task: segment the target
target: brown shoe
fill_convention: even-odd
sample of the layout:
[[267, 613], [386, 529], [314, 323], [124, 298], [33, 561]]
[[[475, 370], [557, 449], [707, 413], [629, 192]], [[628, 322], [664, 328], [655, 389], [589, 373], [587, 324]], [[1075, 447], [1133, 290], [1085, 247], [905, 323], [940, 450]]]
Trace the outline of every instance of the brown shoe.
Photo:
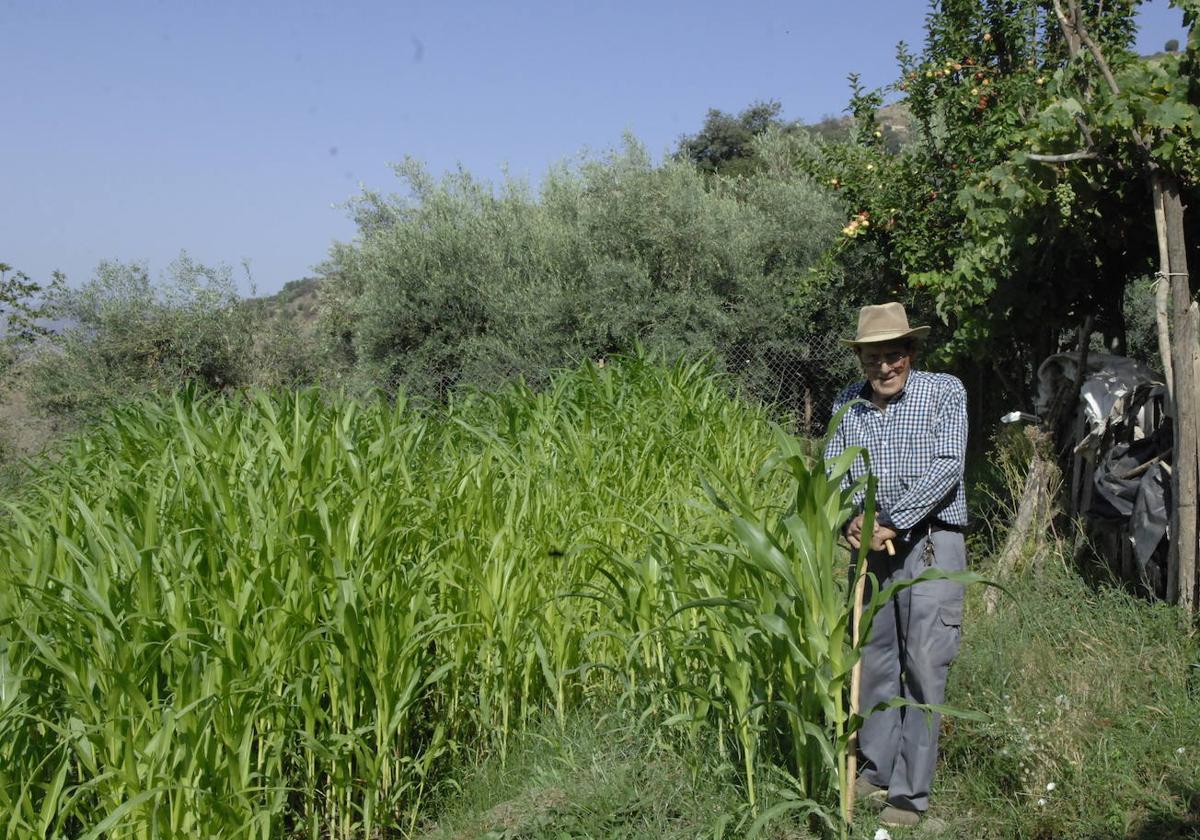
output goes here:
[[872, 783], [863, 776], [858, 776], [855, 781], [854, 790], [856, 799], [863, 800], [873, 809], [877, 811], [883, 808], [886, 804], [887, 790]]
[[858, 776], [855, 781], [854, 789], [856, 798], [878, 798], [881, 796], [886, 796], [886, 790], [872, 783], [864, 776]]
[[915, 827], [920, 823], [921, 813], [889, 805], [882, 810], [879, 816], [879, 821], [882, 825], [892, 827]]

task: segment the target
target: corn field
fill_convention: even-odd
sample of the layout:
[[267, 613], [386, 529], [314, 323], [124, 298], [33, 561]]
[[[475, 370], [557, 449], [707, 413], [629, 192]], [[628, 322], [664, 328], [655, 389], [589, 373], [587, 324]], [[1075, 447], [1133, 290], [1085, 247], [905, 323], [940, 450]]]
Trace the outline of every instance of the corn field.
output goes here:
[[820, 462], [699, 365], [661, 367], [637, 359], [563, 373], [537, 394], [522, 386], [459, 398], [443, 410], [418, 410], [403, 401], [331, 401], [314, 392], [217, 398], [191, 394], [121, 407], [36, 476], [0, 519], [0, 827], [5, 837], [405, 837], [462, 762], [484, 751], [505, 751], [509, 737], [533, 721], [600, 700], [625, 702], [683, 738], [711, 740], [737, 766], [748, 803], [758, 809], [757, 769], [767, 760], [787, 769], [795, 787], [785, 804], [837, 825], [847, 739], [855, 726], [843, 702], [853, 660], [845, 563], [834, 542], [850, 498]]

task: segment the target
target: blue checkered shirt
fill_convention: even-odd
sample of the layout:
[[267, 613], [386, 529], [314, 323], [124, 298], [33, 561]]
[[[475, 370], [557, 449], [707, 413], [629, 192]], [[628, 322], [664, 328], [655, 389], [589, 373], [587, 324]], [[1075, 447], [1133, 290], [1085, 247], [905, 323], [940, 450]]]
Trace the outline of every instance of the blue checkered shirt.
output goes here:
[[[968, 523], [963, 479], [967, 436], [966, 392], [960, 380], [948, 374], [912, 370], [903, 391], [889, 403], [886, 412], [869, 403], [870, 389], [864, 380], [847, 387], [836, 397], [833, 412], [857, 397], [867, 401], [851, 405], [828, 443], [824, 454], [827, 460], [837, 457], [846, 447], [864, 447], [869, 454], [871, 470], [878, 480], [877, 505], [880, 521], [903, 533], [917, 525], [933, 522], [963, 527]], [[863, 457], [857, 458], [845, 480], [847, 485], [867, 472]], [[854, 500], [862, 507], [862, 493]]]

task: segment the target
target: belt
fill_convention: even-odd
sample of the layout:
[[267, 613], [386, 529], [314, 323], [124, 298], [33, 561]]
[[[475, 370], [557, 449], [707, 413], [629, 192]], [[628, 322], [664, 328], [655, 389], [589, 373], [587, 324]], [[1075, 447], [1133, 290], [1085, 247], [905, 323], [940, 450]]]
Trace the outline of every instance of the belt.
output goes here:
[[906, 546], [914, 545], [925, 536], [934, 532], [950, 532], [965, 535], [966, 530], [964, 526], [936, 521], [926, 521], [911, 528], [901, 537], [896, 540]]
[[923, 525], [920, 525], [912, 529], [913, 533], [928, 529], [930, 532], [944, 531], [961, 534], [965, 534], [967, 528], [961, 525], [938, 522], [930, 522]]

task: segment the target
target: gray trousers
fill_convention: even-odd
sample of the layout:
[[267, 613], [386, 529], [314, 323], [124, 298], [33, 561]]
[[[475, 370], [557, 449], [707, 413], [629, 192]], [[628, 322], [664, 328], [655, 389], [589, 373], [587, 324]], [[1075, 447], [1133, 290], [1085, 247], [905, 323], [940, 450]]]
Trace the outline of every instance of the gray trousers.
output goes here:
[[[876, 614], [863, 655], [860, 707], [864, 712], [897, 696], [919, 703], [943, 704], [947, 672], [959, 646], [963, 607], [963, 585], [953, 581], [924, 581], [899, 593]], [[866, 719], [858, 735], [862, 775], [872, 783], [887, 790], [889, 804], [910, 810], [926, 811], [936, 761], [940, 717], [908, 706], [877, 711]], [[898, 544], [895, 558], [881, 552], [868, 554], [868, 570], [877, 576], [881, 588], [892, 582], [915, 577], [931, 565], [953, 572], [965, 569], [965, 549], [963, 535], [948, 531], [935, 531], [910, 544]], [[871, 589], [869, 579], [866, 598], [870, 598]], [[931, 537], [932, 553], [926, 551]]]

